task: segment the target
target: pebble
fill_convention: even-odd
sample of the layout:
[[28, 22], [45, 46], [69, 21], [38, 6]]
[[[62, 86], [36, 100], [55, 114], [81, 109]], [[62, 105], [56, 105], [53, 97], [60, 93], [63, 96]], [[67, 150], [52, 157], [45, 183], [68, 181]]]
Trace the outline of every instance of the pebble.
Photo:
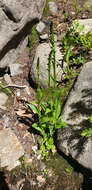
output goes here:
[[37, 26], [36, 28], [37, 32], [42, 33], [46, 26], [44, 22], [40, 21]]
[[50, 1], [49, 3], [48, 1], [49, 9], [50, 11], [53, 15], [57, 13], [58, 9], [56, 3], [52, 1]]
[[40, 35], [40, 40], [42, 40], [43, 41], [48, 39], [48, 34], [42, 34], [44, 35]]
[[5, 82], [8, 84], [12, 84], [12, 81], [9, 75], [7, 74], [5, 74], [4, 77]]
[[7, 103], [8, 97], [5, 93], [1, 92], [0, 95], [0, 106], [2, 106]]
[[3, 118], [4, 122], [3, 120], [3, 128], [4, 128], [8, 127], [9, 123], [9, 118], [5, 113], [2, 118]]

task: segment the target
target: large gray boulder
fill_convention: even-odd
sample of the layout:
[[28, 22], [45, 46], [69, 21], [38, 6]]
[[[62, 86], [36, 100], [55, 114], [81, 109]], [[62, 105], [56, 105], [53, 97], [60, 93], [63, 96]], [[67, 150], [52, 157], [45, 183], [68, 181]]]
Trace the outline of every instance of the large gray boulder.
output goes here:
[[41, 18], [45, 3], [46, 0], [25, 0], [19, 0], [21, 1], [15, 0], [0, 0], [0, 67], [4, 67], [14, 62], [23, 49], [26, 47], [27, 43], [27, 39], [26, 37], [30, 29], [32, 28], [33, 24], [37, 22]]
[[[32, 80], [36, 85], [37, 83], [37, 77], [38, 79], [37, 72], [36, 68], [37, 66], [37, 60], [39, 57], [39, 61], [40, 77], [40, 83], [42, 87], [46, 88], [48, 79], [48, 59], [51, 49], [50, 44], [48, 43], [41, 43], [43, 44], [39, 44], [38, 48], [37, 46], [35, 57], [32, 65], [30, 75]], [[57, 42], [56, 45], [56, 65], [57, 81], [59, 81], [60, 83], [63, 72], [62, 68], [61, 68], [63, 56], [60, 50], [60, 46]], [[53, 68], [52, 66], [51, 70], [52, 76], [53, 74]], [[53, 83], [51, 83], [51, 87], [53, 87]]]
[[85, 129], [91, 128], [92, 126], [92, 125], [89, 121], [88, 118], [92, 113], [92, 62], [89, 62], [84, 65], [82, 70], [75, 84], [70, 93], [67, 101], [64, 107], [63, 113], [64, 115], [63, 121], [67, 122], [67, 127], [61, 130], [61, 128], [58, 132], [57, 137], [57, 145], [60, 150], [68, 156], [70, 155], [73, 158], [79, 163], [86, 168], [92, 170], [92, 137], [89, 137], [81, 136], [82, 131]]

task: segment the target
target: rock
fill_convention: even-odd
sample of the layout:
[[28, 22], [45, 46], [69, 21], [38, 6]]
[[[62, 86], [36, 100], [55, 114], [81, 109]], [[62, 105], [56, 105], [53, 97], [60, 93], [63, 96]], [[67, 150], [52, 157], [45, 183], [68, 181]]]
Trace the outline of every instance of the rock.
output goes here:
[[22, 69], [21, 68], [21, 64], [11, 64], [9, 65], [11, 76], [15, 76], [20, 74], [23, 73]]
[[57, 13], [58, 9], [56, 3], [54, 1], [50, 1], [48, 2], [49, 6], [49, 9], [53, 16], [54, 15]]
[[2, 116], [3, 120], [3, 125], [2, 123], [3, 128], [5, 128], [9, 126], [9, 117], [5, 114]]
[[44, 35], [40, 35], [40, 40], [43, 41], [47, 40], [48, 38], [48, 34], [42, 34]]
[[[37, 74], [36, 70], [37, 62], [38, 56], [39, 58], [40, 63], [39, 61], [40, 74], [40, 80], [41, 86], [46, 88], [46, 82], [48, 79], [48, 74], [47, 70], [48, 66], [47, 63], [48, 65], [48, 57], [51, 49], [49, 43], [43, 43], [41, 44], [37, 47], [35, 57], [32, 65], [30, 75], [32, 80], [36, 85], [37, 83]], [[57, 81], [61, 81], [61, 77], [63, 73], [61, 66], [62, 59], [63, 57], [61, 51], [60, 53], [60, 49], [59, 44], [56, 44], [56, 67], [57, 77]], [[52, 88], [53, 87], [53, 83], [51, 83]]]
[[41, 19], [42, 13], [45, 5], [45, 1], [47, 0], [34, 0], [36, 1], [30, 0], [19, 0], [21, 1], [15, 0], [14, 1], [8, 0], [0, 0], [0, 67], [4, 67], [10, 64], [10, 63], [13, 64], [14, 62], [22, 51], [23, 51], [26, 46], [28, 42], [27, 34], [28, 34], [34, 23], [35, 23]]
[[44, 22], [40, 21], [37, 26], [36, 28], [37, 32], [42, 33], [46, 26]]
[[8, 97], [4, 92], [0, 92], [0, 106], [2, 106], [6, 104], [8, 99]]
[[92, 0], [86, 0], [86, 3], [85, 3], [87, 7], [88, 7], [92, 6]]
[[60, 151], [64, 152], [68, 157], [69, 155], [74, 159], [80, 164], [86, 168], [92, 170], [92, 137], [89, 137], [89, 138], [81, 136], [82, 131], [91, 127], [92, 129], [92, 125], [89, 121], [88, 118], [92, 113], [92, 62], [89, 62], [84, 65], [82, 70], [72, 90], [71, 91], [67, 101], [64, 107], [63, 114], [64, 115], [63, 120], [64, 121], [67, 123], [67, 127], [66, 127], [63, 129], [62, 130], [60, 129], [57, 134], [57, 147], [58, 147]]
[[84, 27], [83, 32], [86, 33], [92, 30], [92, 19], [79, 19], [78, 21], [80, 25], [84, 25]]
[[0, 131], [0, 166], [1, 168], [6, 167], [6, 169], [10, 171], [16, 167], [16, 166], [20, 164], [20, 163], [18, 159], [24, 155], [24, 151], [23, 148], [17, 138], [13, 131], [9, 128], [7, 128]]
[[9, 75], [7, 74], [5, 74], [4, 77], [5, 82], [8, 84], [12, 84], [13, 83]]

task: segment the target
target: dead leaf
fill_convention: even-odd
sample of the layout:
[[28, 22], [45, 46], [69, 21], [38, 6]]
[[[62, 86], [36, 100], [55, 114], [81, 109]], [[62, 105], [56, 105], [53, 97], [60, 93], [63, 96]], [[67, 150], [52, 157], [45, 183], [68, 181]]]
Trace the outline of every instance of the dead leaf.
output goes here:
[[26, 110], [19, 110], [15, 113], [19, 116], [22, 117], [32, 117], [32, 114]]
[[37, 181], [41, 183], [45, 183], [46, 181], [45, 177], [44, 179], [41, 175], [39, 176], [37, 176]]

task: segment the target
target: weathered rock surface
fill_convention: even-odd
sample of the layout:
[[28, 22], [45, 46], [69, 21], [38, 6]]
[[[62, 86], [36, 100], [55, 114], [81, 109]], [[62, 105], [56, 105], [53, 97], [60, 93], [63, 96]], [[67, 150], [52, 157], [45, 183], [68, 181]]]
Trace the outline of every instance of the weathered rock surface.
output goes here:
[[[32, 65], [30, 75], [32, 80], [36, 85], [37, 81], [37, 74], [36, 69], [38, 56], [40, 61], [40, 63], [39, 61], [40, 77], [40, 82], [42, 87], [46, 87], [46, 81], [48, 81], [48, 70], [47, 72], [48, 66], [48, 60], [49, 54], [51, 50], [49, 43], [43, 43], [41, 44], [37, 47], [35, 57]], [[59, 44], [56, 44], [56, 69], [57, 77], [57, 81], [61, 81], [61, 77], [63, 72], [61, 68], [62, 58], [63, 57], [61, 51], [60, 53], [60, 49]], [[52, 82], [51, 85], [52, 87]]]
[[0, 95], [0, 104], [1, 106], [5, 104], [7, 101], [8, 97], [5, 93], [1, 92]]
[[66, 123], [67, 121], [67, 127], [63, 129], [58, 131], [57, 138], [57, 144], [58, 148], [68, 156], [70, 155], [80, 164], [88, 169], [92, 170], [92, 137], [89, 137], [89, 138], [81, 136], [82, 131], [91, 127], [92, 127], [92, 125], [89, 121], [88, 118], [92, 113], [92, 62], [89, 62], [84, 65], [82, 70], [78, 78], [78, 79], [70, 93], [70, 94], [64, 108], [63, 115], [64, 113], [64, 117], [63, 119]]
[[5, 110], [6, 108], [4, 105], [7, 103], [8, 97], [4, 92], [0, 92], [0, 108]]
[[88, 7], [92, 6], [92, 0], [86, 0], [86, 3], [85, 3], [87, 6]]
[[83, 32], [86, 33], [92, 30], [92, 19], [79, 19], [78, 21], [80, 25], [84, 25], [84, 27]]
[[9, 171], [13, 169], [18, 165], [20, 164], [19, 160], [18, 159], [24, 155], [24, 151], [23, 148], [17, 138], [13, 131], [9, 128], [7, 128], [0, 131], [0, 166], [1, 168], [6, 167]]
[[14, 63], [16, 64], [11, 64], [9, 65], [11, 76], [15, 76], [19, 74], [23, 73], [21, 66], [21, 64], [20, 64]]
[[45, 6], [45, 0], [25, 0], [19, 0], [21, 1], [15, 0], [0, 0], [0, 67], [4, 67], [9, 64], [14, 62], [20, 52], [24, 49], [27, 44], [27, 39], [26, 37], [29, 31], [33, 25], [35, 23], [41, 18], [44, 6]]

